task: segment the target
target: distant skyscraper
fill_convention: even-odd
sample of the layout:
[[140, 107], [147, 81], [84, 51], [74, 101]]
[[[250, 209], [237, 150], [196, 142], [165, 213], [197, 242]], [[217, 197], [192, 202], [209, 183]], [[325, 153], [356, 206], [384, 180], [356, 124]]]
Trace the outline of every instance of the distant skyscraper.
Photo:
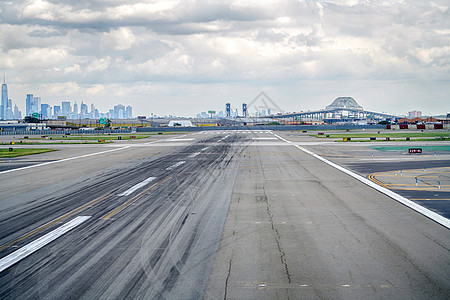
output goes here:
[[114, 107], [114, 118], [119, 119], [121, 119], [125, 117], [125, 106], [120, 104], [115, 106]]
[[88, 114], [88, 108], [87, 104], [86, 104], [82, 102], [81, 101], [80, 110], [80, 118], [85, 118], [89, 117]]
[[33, 104], [33, 113], [37, 112], [38, 113], [40, 111], [41, 107], [41, 97], [34, 97]]
[[32, 108], [32, 113], [39, 113], [41, 106], [41, 97], [33, 97]]
[[73, 107], [73, 113], [76, 115], [78, 115], [78, 103], [77, 105], [76, 100]]
[[41, 114], [43, 118], [47, 119], [51, 117], [51, 106], [48, 104], [41, 104], [41, 108], [40, 113]]
[[14, 114], [12, 106], [12, 101], [10, 98], [7, 103], [7, 107], [5, 113], [5, 119], [8, 120], [14, 119]]
[[53, 109], [53, 118], [56, 119], [61, 115], [61, 106], [54, 106]]
[[72, 109], [71, 106], [70, 101], [62, 101], [62, 116], [66, 116], [67, 117], [72, 113]]
[[133, 118], [132, 113], [132, 108], [131, 106], [127, 106], [126, 109], [126, 118]]
[[17, 106], [18, 105], [15, 105], [14, 110], [14, 119], [18, 119], [16, 120], [22, 119], [22, 115]]
[[1, 107], [1, 112], [0, 117], [2, 120], [6, 120], [6, 112], [8, 105], [8, 95], [6, 81], [6, 77], [4, 74], [4, 81], [2, 85], [2, 95], [0, 109]]
[[27, 94], [26, 101], [26, 116], [31, 116], [32, 114], [32, 109], [34, 98], [33, 94]]

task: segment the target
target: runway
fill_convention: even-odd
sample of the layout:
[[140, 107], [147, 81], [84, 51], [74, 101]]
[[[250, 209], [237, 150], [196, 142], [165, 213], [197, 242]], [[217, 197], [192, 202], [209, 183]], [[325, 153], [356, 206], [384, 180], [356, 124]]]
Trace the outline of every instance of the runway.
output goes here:
[[[71, 299], [75, 298], [98, 299], [347, 299], [380, 298], [445, 299], [450, 293], [450, 231], [443, 226], [293, 146], [297, 144], [319, 154], [329, 153], [334, 149], [302, 135], [264, 131], [192, 133], [168, 138], [155, 136], [148, 139], [111, 145], [86, 147], [61, 145], [59, 151], [3, 163], [0, 175], [0, 293], [1, 299]], [[345, 158], [361, 150], [352, 148], [349, 153], [339, 152], [335, 161], [346, 165]], [[20, 259], [8, 267], [5, 260]], [[25, 256], [17, 250], [35, 251]]]

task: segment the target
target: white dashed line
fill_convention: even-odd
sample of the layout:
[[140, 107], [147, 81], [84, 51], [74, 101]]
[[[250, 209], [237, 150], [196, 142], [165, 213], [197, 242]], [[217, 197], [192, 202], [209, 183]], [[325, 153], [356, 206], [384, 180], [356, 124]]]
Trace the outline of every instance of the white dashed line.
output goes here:
[[0, 272], [1, 272], [23, 259], [42, 248], [43, 247], [84, 222], [90, 218], [90, 216], [78, 216], [76, 218], [52, 231], [32, 242], [20, 248], [14, 252], [8, 255], [0, 260]]
[[179, 166], [183, 165], [185, 162], [186, 161], [180, 161], [171, 166], [165, 169], [167, 170], [171, 170], [178, 167]]
[[156, 177], [150, 177], [145, 180], [135, 185], [124, 192], [118, 195], [121, 196], [127, 196], [129, 195], [138, 189], [146, 185], [152, 181], [156, 179]]

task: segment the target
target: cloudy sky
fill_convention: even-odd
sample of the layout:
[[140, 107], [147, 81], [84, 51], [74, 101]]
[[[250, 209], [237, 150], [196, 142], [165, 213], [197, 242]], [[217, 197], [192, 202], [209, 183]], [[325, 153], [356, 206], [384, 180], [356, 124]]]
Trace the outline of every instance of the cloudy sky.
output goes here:
[[243, 102], [249, 103], [263, 90], [284, 112], [323, 108], [339, 96], [352, 96], [364, 109], [399, 114], [415, 109], [421, 110], [426, 114], [441, 114], [450, 112], [450, 13], [448, 0], [423, 1], [359, 0], [294, 0], [274, 1], [252, 0], [209, 1], [61, 0], [41, 0], [15, 1], [0, 0], [0, 72], [6, 73], [10, 97], [24, 113], [26, 93], [42, 96], [42, 102], [57, 106], [63, 100], [94, 102], [101, 112], [119, 103], [134, 106], [134, 115], [169, 114], [188, 116], [207, 110], [223, 110], [226, 102], [239, 109]]

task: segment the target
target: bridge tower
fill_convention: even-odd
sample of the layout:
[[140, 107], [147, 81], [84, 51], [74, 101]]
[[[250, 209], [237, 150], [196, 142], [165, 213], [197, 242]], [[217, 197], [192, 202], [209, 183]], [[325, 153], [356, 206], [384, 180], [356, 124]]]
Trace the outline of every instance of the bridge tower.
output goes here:
[[231, 117], [231, 105], [230, 103], [226, 103], [226, 117], [229, 117], [227, 118]]
[[245, 103], [243, 103], [242, 106], [243, 117], [247, 117], [247, 104]]

